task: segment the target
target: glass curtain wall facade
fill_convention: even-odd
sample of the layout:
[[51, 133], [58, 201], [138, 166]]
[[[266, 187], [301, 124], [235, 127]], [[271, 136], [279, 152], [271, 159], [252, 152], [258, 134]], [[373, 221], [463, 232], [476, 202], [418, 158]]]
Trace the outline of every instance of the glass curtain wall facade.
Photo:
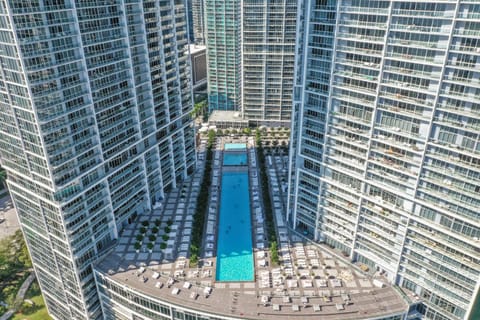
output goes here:
[[308, 0], [300, 12], [300, 34], [297, 44], [297, 58], [292, 137], [292, 152], [288, 219], [290, 223], [313, 239], [324, 242], [341, 251], [353, 261], [382, 272], [390, 281], [416, 293], [423, 304], [422, 311], [427, 319], [462, 319], [470, 314], [480, 283], [480, 72], [480, 3], [473, 1], [354, 1]]
[[205, 26], [204, 21], [204, 0], [191, 0], [192, 4], [192, 15], [193, 27], [194, 43], [198, 45], [205, 45], [205, 39], [204, 30]]
[[215, 110], [240, 110], [241, 96], [241, 1], [237, 0], [205, 0], [204, 4], [205, 16], [205, 27], [207, 54], [208, 101], [210, 111]]
[[194, 43], [194, 36], [193, 19], [193, 1], [191, 0], [186, 0], [186, 6], [188, 26], [188, 36], [189, 43]]
[[189, 114], [192, 108], [187, 49], [187, 26], [183, 1], [148, 0], [142, 1], [104, 0], [0, 0], [0, 145], [2, 165], [8, 172], [7, 182], [50, 314], [56, 319], [102, 319], [91, 263], [113, 246], [122, 227], [149, 209], [153, 203], [162, 198], [165, 189], [173, 187], [193, 171], [195, 159], [194, 132]]
[[243, 0], [242, 41], [242, 75], [243, 79], [242, 100], [242, 114], [245, 119], [264, 121], [274, 121], [288, 124], [291, 118], [295, 44], [297, 35], [296, 30], [297, 0], [281, 0], [269, 1]]

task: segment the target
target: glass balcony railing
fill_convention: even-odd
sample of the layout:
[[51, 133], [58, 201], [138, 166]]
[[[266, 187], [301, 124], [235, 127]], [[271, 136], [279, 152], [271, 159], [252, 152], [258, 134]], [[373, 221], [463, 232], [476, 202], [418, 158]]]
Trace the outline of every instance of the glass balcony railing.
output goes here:
[[433, 17], [449, 19], [454, 17], [455, 13], [453, 10], [449, 11], [445, 11], [423, 10], [407, 10], [396, 8], [392, 9], [392, 15], [398, 15], [412, 17], [425, 17], [429, 18]]
[[374, 15], [388, 15], [389, 11], [389, 9], [388, 8], [368, 7], [357, 7], [349, 5], [347, 6], [341, 6], [340, 8], [340, 12], [345, 13], [356, 13]]
[[423, 26], [412, 24], [408, 25], [402, 24], [398, 24], [394, 23], [390, 25], [390, 30], [395, 31], [400, 31], [419, 32], [429, 34], [441, 33], [442, 35], [449, 34], [451, 30], [451, 26], [450, 25], [438, 26]]

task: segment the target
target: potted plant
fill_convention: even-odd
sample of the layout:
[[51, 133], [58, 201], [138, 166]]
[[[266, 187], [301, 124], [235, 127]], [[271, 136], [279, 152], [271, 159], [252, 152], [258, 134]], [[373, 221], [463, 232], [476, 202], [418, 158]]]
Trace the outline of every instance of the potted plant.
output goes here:
[[142, 220], [142, 224], [145, 228], [146, 227], [149, 225], [149, 221], [148, 220], [144, 220], [143, 222]]
[[142, 234], [138, 234], [136, 237], [137, 242], [141, 244], [143, 240], [144, 236]]
[[152, 252], [154, 246], [155, 245], [151, 242], [147, 244], [147, 247], [149, 251], [149, 253], [153, 253]]
[[167, 244], [164, 242], [163, 241], [160, 245], [160, 248], [163, 250], [167, 248]]
[[163, 241], [167, 241], [169, 238], [169, 236], [165, 234], [165, 235], [162, 236]]
[[141, 243], [139, 242], [135, 242], [134, 247], [136, 251], [136, 253], [139, 253], [141, 247]]
[[156, 236], [152, 234], [149, 236], [149, 241], [153, 243], [154, 241], [155, 243], [156, 237]]
[[152, 232], [153, 234], [157, 234], [159, 230], [158, 227], [157, 228], [156, 226], [152, 228]]
[[157, 218], [154, 223], [155, 223], [155, 226], [158, 227], [161, 225], [161, 220]]
[[147, 229], [145, 227], [141, 227], [140, 230], [141, 234], [145, 235], [144, 234], [146, 233]]

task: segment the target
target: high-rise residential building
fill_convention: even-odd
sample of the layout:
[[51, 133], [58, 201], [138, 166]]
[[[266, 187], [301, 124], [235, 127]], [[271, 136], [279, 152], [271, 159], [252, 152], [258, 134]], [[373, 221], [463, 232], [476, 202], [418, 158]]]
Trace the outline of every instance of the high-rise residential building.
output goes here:
[[188, 26], [188, 36], [189, 43], [194, 43], [195, 39], [194, 30], [194, 25], [193, 8], [193, 4], [194, 6], [193, 0], [186, 0], [186, 7]]
[[257, 123], [275, 123], [283, 125], [289, 125], [291, 115], [294, 60], [296, 33], [297, 2], [291, 0], [261, 1], [247, 0], [242, 2], [235, 0], [223, 1], [205, 0], [205, 32], [207, 51], [209, 110], [230, 110], [239, 111], [243, 119], [251, 120]]
[[239, 0], [205, 0], [204, 14], [205, 20], [205, 28], [204, 32], [206, 37], [207, 55], [208, 100], [210, 110], [239, 110], [241, 98], [241, 9]]
[[192, 15], [194, 43], [198, 45], [205, 45], [205, 36], [204, 31], [205, 27], [204, 14], [204, 0], [191, 0], [192, 6]]
[[9, 188], [49, 312], [56, 319], [99, 319], [103, 317], [90, 264], [114, 246], [122, 227], [146, 211], [168, 190], [194, 170], [195, 158], [194, 132], [189, 112], [193, 109], [189, 79], [186, 14], [183, 1], [145, 0], [141, 1], [103, 0], [0, 0], [0, 144], [2, 167], [7, 170]]
[[354, 262], [362, 264], [364, 268], [381, 272], [393, 283], [416, 294], [421, 304], [418, 309], [428, 319], [463, 319], [470, 314], [480, 286], [480, 61], [480, 5], [473, 1], [359, 1], [307, 0], [300, 11], [294, 103], [289, 207], [288, 218], [291, 224], [315, 240], [324, 242], [340, 250]]
[[242, 8], [242, 85], [242, 114], [245, 119], [281, 123], [287, 126], [290, 122], [292, 105], [292, 95], [296, 33], [297, 1], [293, 0], [258, 1], [253, 0], [244, 0]]

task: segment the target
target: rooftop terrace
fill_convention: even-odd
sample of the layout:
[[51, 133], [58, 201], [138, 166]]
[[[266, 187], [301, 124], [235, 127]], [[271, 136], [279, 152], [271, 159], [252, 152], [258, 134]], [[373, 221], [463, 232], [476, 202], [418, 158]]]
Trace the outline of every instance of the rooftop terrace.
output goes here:
[[[199, 170], [193, 177], [171, 193], [146, 216], [126, 228], [119, 239], [117, 247], [96, 265], [96, 269], [117, 283], [161, 301], [182, 307], [232, 318], [251, 319], [296, 319], [320, 316], [324, 319], [361, 319], [406, 312], [408, 305], [396, 289], [388, 285], [380, 275], [366, 274], [326, 246], [306, 242], [287, 228], [281, 216], [285, 206], [285, 190], [277, 183], [285, 177], [285, 159], [281, 156], [269, 158], [269, 178], [272, 185], [273, 199], [279, 246], [280, 266], [272, 266], [268, 245], [265, 240], [261, 198], [258, 194], [259, 190], [257, 161], [252, 138], [247, 141], [228, 138], [228, 141], [220, 139], [214, 154], [212, 187], [201, 261], [196, 268], [189, 268], [188, 252], [195, 202], [201, 181], [205, 146], [201, 144], [199, 155]], [[218, 213], [221, 170], [226, 169], [222, 165], [222, 148], [225, 142], [248, 142], [249, 149], [248, 154], [251, 205], [255, 264], [255, 282], [215, 282], [217, 217]], [[158, 233], [151, 253], [144, 245], [138, 251], [133, 248], [143, 221], [149, 221], [147, 228], [152, 228], [154, 221], [158, 221]], [[162, 240], [166, 243], [163, 250], [159, 247]]]

